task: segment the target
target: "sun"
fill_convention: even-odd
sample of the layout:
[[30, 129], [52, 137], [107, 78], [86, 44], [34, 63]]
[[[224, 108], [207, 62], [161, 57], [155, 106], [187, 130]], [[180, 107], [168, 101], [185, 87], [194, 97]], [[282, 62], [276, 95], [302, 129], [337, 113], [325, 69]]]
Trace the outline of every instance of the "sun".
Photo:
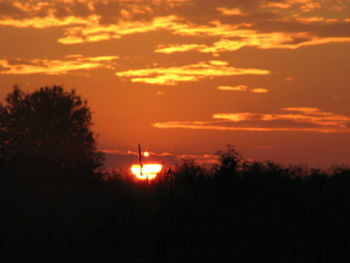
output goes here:
[[132, 174], [136, 176], [137, 179], [142, 180], [152, 180], [156, 178], [159, 172], [161, 172], [162, 168], [163, 168], [161, 164], [144, 164], [141, 169], [141, 165], [132, 165], [131, 170]]

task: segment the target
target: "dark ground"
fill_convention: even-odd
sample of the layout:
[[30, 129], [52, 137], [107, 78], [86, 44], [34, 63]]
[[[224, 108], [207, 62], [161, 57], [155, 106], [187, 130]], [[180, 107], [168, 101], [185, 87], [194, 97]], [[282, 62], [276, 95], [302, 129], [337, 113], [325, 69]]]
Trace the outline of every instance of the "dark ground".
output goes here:
[[165, 174], [158, 180], [149, 184], [145, 183], [137, 183], [121, 179], [115, 174], [116, 179], [106, 182], [79, 184], [49, 184], [7, 183], [1, 185], [0, 249], [2, 262], [174, 262], [308, 262], [346, 262], [350, 257], [350, 169], [340, 168], [324, 173], [318, 170], [310, 170], [298, 168], [285, 168], [269, 163], [254, 163], [230, 170], [222, 166], [210, 171], [205, 170], [197, 166], [192, 162], [187, 162], [175, 171]]

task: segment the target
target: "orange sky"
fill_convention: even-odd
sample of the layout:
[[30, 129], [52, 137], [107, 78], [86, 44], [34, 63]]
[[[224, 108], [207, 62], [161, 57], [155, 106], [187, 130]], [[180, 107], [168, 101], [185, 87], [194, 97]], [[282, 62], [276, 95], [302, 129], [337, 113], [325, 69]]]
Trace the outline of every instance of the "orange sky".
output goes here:
[[0, 0], [0, 97], [4, 97], [16, 82], [27, 92], [46, 85], [60, 84], [69, 89], [75, 89], [88, 100], [93, 113], [94, 129], [98, 134], [99, 147], [109, 154], [109, 166], [119, 166], [121, 160], [129, 160], [139, 141], [154, 155], [171, 159], [188, 155], [196, 156], [202, 160], [209, 160], [216, 151], [224, 148], [226, 144], [233, 144], [247, 158], [262, 160], [268, 159], [287, 164], [294, 163], [325, 167], [334, 164], [350, 163], [350, 0], [121, 0], [54, 0], [50, 1], [30, 0]]

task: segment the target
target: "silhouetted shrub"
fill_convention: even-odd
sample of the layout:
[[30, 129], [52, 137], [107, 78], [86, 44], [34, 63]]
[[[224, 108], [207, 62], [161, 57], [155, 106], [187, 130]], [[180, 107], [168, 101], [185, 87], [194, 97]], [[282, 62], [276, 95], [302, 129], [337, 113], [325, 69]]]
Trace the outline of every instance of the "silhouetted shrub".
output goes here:
[[193, 185], [200, 182], [201, 181], [205, 178], [205, 172], [204, 168], [197, 164], [195, 160], [196, 159], [183, 159], [181, 165], [177, 167], [177, 168], [174, 173], [174, 179], [176, 183], [178, 183], [188, 185]]

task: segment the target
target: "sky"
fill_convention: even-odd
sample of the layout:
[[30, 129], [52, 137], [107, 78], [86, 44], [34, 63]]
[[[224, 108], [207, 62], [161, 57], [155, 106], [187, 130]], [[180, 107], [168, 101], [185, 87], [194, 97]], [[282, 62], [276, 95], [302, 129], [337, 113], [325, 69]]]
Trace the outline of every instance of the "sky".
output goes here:
[[93, 129], [97, 135], [99, 149], [108, 155], [107, 167], [119, 167], [134, 160], [138, 142], [156, 159], [168, 162], [183, 158], [193, 157], [204, 163], [212, 163], [216, 152], [231, 143], [248, 160], [270, 160], [284, 164], [303, 164], [313, 167], [328, 167], [332, 165], [350, 164], [350, 0], [87, 0], [0, 0], [0, 96], [2, 100], [15, 83], [28, 93], [44, 86], [61, 85], [66, 89], [74, 89], [87, 101], [93, 113]]

